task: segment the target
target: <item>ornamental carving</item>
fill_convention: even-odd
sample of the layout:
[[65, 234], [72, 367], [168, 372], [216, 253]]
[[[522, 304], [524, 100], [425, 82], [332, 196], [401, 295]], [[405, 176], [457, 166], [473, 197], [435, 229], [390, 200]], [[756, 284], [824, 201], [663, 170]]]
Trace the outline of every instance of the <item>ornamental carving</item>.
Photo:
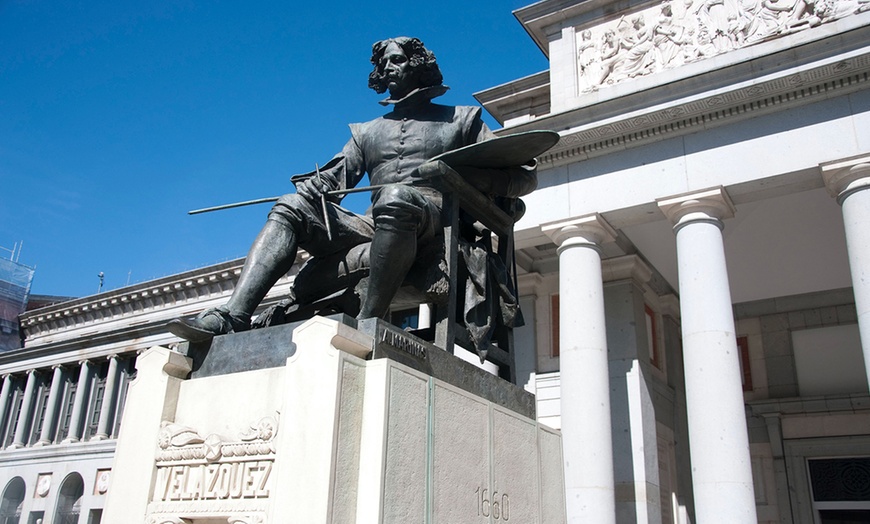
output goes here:
[[278, 423], [277, 416], [268, 416], [257, 420], [238, 433], [237, 440], [226, 440], [219, 435], [213, 433], [204, 438], [194, 429], [167, 421], [163, 422], [158, 437], [157, 462], [196, 461], [204, 460], [209, 463], [216, 462], [224, 458], [272, 455], [276, 452], [274, 438], [277, 432]]
[[592, 28], [578, 28], [576, 41], [580, 92], [585, 93], [629, 79], [647, 75], [693, 62], [820, 25], [854, 14], [870, 10], [870, 0], [684, 0], [680, 2], [668, 2]]

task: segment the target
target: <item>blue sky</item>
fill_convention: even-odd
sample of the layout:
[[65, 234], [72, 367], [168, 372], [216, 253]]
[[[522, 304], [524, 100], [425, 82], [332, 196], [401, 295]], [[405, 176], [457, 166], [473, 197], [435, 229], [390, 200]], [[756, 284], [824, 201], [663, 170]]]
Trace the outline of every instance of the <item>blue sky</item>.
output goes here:
[[[243, 256], [266, 218], [268, 204], [189, 217], [187, 210], [292, 192], [290, 176], [326, 163], [349, 138], [348, 123], [370, 120], [383, 113], [377, 94], [367, 88], [371, 43], [388, 36], [419, 36], [437, 56], [450, 90], [441, 103], [476, 105], [472, 93], [547, 69], [547, 61], [510, 12], [532, 2], [511, 0], [440, 1], [393, 7], [387, 2], [174, 1], [170, 2], [0, 0], [0, 248], [24, 242], [19, 262], [36, 267], [32, 293], [86, 297], [97, 292], [99, 271], [105, 274], [104, 291]], [[349, 205], [361, 211], [365, 205], [364, 196]]]

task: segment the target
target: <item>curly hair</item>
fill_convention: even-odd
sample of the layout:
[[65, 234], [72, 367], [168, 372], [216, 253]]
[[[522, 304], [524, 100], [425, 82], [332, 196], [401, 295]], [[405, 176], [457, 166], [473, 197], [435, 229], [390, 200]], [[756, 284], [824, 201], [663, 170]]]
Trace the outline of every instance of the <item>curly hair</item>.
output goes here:
[[374, 66], [374, 70], [370, 73], [368, 86], [380, 94], [387, 90], [389, 82], [380, 61], [390, 42], [398, 44], [408, 58], [411, 72], [419, 87], [429, 87], [441, 85], [443, 80], [435, 55], [427, 49], [419, 39], [407, 37], [397, 37], [380, 41], [373, 44], [371, 62]]

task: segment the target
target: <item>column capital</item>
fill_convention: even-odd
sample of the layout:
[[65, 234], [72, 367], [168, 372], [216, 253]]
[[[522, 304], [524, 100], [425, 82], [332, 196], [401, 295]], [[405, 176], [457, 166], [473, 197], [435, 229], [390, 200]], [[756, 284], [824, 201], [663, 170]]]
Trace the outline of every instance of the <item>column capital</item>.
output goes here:
[[838, 203], [842, 204], [842, 200], [856, 191], [870, 187], [870, 154], [859, 156], [819, 165], [826, 188], [830, 195], [838, 199]]
[[718, 187], [684, 194], [657, 200], [657, 204], [666, 217], [677, 227], [692, 221], [714, 221], [719, 222], [735, 215], [736, 210], [729, 196], [723, 187]]
[[551, 239], [560, 249], [572, 245], [585, 245], [589, 247], [597, 247], [606, 242], [611, 242], [615, 240], [618, 234], [598, 212], [580, 217], [542, 224], [541, 231]]

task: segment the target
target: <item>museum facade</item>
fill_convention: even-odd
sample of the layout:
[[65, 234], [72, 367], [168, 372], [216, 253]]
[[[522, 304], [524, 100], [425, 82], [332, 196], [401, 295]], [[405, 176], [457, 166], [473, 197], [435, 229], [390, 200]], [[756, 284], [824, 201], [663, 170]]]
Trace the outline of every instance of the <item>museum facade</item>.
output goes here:
[[517, 255], [526, 310], [534, 310], [534, 356], [525, 362], [538, 396], [539, 415], [562, 427], [569, 522], [866, 522], [870, 516], [870, 428], [866, 408], [870, 334], [870, 190], [870, 129], [868, 4], [850, 1], [796, 1], [574, 2], [542, 1], [514, 13], [549, 60], [550, 70], [478, 93], [477, 98], [504, 126], [504, 133], [551, 128], [563, 135], [559, 144], [540, 159], [539, 189], [525, 200], [530, 210], [517, 227]]
[[[683, 2], [631, 2], [543, 0], [514, 13], [549, 61], [549, 70], [477, 93], [478, 101], [504, 126], [499, 135], [546, 128], [560, 132], [560, 143], [539, 159], [538, 190], [524, 198], [528, 210], [516, 227], [515, 243], [524, 326], [515, 331], [516, 382], [537, 395], [537, 419], [562, 431], [567, 522], [621, 523], [849, 523], [870, 521], [870, 400], [866, 362], [870, 362], [870, 94], [870, 3], [858, 0], [687, 0]], [[0, 355], [1, 522], [99, 522], [110, 480], [115, 440], [122, 415], [127, 384], [135, 378], [135, 356], [149, 347], [179, 342], [164, 330], [165, 321], [226, 302], [240, 271], [242, 261], [234, 261], [28, 312], [21, 317], [25, 348]], [[288, 292], [293, 271], [271, 291], [264, 307]]]

